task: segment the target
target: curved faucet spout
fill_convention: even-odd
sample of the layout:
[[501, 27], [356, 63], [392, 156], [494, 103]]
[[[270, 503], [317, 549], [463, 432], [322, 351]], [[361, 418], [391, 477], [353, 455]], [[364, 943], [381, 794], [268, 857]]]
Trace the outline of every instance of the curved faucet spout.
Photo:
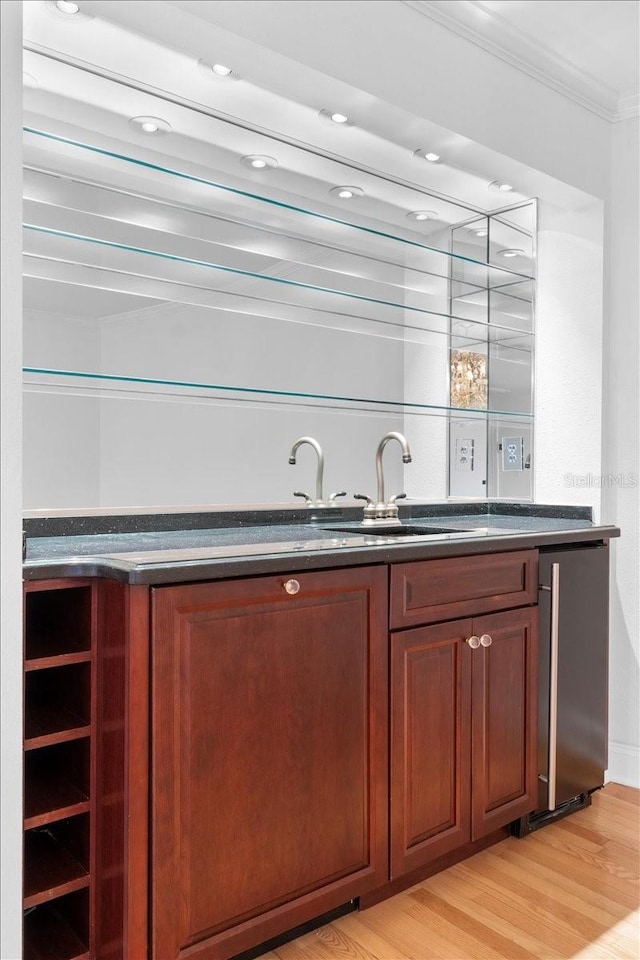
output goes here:
[[406, 438], [399, 432], [393, 431], [386, 434], [381, 440], [378, 446], [376, 456], [377, 494], [377, 499], [378, 503], [385, 503], [384, 478], [382, 460], [382, 455], [385, 447], [390, 440], [395, 440], [401, 445], [402, 451], [402, 459], [404, 463], [410, 463], [412, 459], [410, 450]]
[[315, 498], [318, 502], [323, 500], [323, 483], [324, 461], [324, 455], [320, 444], [312, 437], [305, 436], [296, 440], [291, 449], [289, 457], [289, 463], [295, 466], [297, 450], [304, 444], [310, 445], [315, 451], [317, 455], [316, 486], [316, 496]]

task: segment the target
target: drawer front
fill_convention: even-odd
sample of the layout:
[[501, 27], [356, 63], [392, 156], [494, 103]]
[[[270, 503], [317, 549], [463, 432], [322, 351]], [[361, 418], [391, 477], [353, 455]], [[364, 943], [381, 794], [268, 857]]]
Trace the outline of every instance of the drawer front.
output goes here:
[[470, 616], [532, 604], [537, 601], [538, 583], [538, 550], [522, 551], [399, 564], [392, 567], [391, 582], [390, 627], [394, 629]]

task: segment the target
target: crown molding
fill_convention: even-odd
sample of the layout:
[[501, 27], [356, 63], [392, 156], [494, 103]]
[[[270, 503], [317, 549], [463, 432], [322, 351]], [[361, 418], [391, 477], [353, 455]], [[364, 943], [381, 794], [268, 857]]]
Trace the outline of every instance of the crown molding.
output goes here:
[[603, 119], [613, 122], [639, 115], [638, 95], [619, 97], [618, 93], [514, 27], [505, 19], [475, 0], [456, 2], [449, 0], [401, 0], [406, 6], [453, 32], [571, 100]]
[[634, 119], [640, 117], [640, 94], [634, 93], [620, 98], [618, 102], [618, 112], [614, 118], [614, 122], [619, 122], [625, 120]]

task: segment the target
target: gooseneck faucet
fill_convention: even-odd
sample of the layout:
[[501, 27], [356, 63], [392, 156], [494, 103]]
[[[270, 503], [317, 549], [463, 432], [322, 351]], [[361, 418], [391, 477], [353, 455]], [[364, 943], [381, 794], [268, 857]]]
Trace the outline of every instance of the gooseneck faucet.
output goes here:
[[410, 463], [412, 459], [410, 450], [406, 439], [400, 432], [392, 431], [383, 436], [378, 446], [376, 454], [377, 501], [363, 494], [355, 494], [353, 498], [367, 501], [364, 511], [364, 525], [380, 525], [399, 524], [397, 500], [405, 498], [406, 494], [402, 493], [391, 496], [387, 502], [385, 498], [385, 489], [382, 456], [387, 443], [392, 440], [396, 440], [401, 446], [403, 463]]
[[[398, 432], [393, 431], [386, 434], [381, 440], [378, 446], [376, 455], [377, 495], [377, 503], [385, 503], [384, 475], [383, 471], [382, 456], [384, 450], [388, 442], [395, 439], [401, 445], [402, 451], [402, 459], [405, 464], [412, 462], [412, 458], [406, 438]], [[388, 502], [396, 502], [392, 500]]]
[[338, 492], [331, 494], [328, 501], [324, 501], [323, 492], [324, 456], [321, 446], [315, 438], [305, 436], [296, 440], [291, 449], [289, 457], [289, 464], [294, 465], [297, 463], [296, 456], [299, 447], [305, 444], [310, 445], [315, 451], [317, 456], [316, 485], [315, 500], [307, 494], [300, 491], [294, 491], [294, 496], [304, 498], [309, 506], [319, 507], [334, 506], [337, 498], [346, 496], [346, 491]]

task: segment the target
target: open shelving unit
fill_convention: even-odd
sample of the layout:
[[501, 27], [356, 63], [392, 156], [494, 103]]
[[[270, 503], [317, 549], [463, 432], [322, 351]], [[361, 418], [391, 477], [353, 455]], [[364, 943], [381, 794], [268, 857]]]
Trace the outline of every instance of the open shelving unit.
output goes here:
[[24, 740], [24, 960], [86, 960], [94, 955], [96, 744], [96, 588], [90, 580], [36, 582], [25, 584], [24, 671], [25, 711]]

